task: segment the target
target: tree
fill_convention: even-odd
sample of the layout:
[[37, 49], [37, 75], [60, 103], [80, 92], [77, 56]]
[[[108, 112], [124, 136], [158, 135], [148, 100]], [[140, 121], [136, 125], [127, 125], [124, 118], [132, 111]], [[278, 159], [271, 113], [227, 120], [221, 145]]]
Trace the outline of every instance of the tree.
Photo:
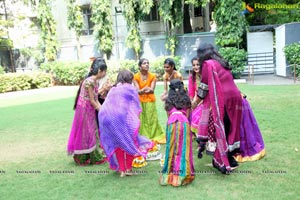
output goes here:
[[69, 29], [74, 29], [76, 37], [77, 47], [77, 57], [80, 61], [81, 57], [81, 51], [80, 42], [79, 40], [83, 26], [84, 25], [82, 12], [80, 6], [76, 4], [76, 0], [66, 0], [67, 2], [67, 8], [68, 18], [67, 20]]
[[110, 56], [112, 51], [113, 45], [113, 39], [112, 22], [111, 1], [109, 0], [93, 0], [92, 3], [92, 17], [91, 19], [94, 24], [94, 33], [95, 37], [98, 41], [98, 46], [99, 50], [100, 50], [106, 54], [108, 60]]
[[[184, 2], [184, 33], [188, 33], [189, 27], [190, 25], [191, 27], [190, 20], [190, 19], [188, 7], [189, 5], [193, 5], [194, 7], [198, 7], [202, 6], [204, 11], [203, 22], [204, 27], [204, 31], [208, 31], [210, 30], [209, 19], [210, 21], [209, 14], [210, 10], [210, 6], [209, 6], [211, 1], [209, 0], [185, 0]], [[187, 27], [186, 29], [185, 27], [186, 25]]]
[[242, 35], [246, 32], [247, 28], [247, 24], [245, 18], [245, 16], [241, 14], [242, 2], [241, 0], [225, 0], [227, 1], [220, 0], [216, 0], [216, 7], [215, 18], [217, 26], [217, 31], [215, 40], [217, 45], [221, 48], [219, 52], [229, 63], [233, 68], [232, 72], [233, 72], [235, 78], [240, 78], [241, 74], [244, 69], [246, 57], [246, 53], [244, 49], [240, 49], [240, 45], [242, 41]]
[[53, 61], [56, 60], [57, 54], [58, 44], [56, 36], [56, 24], [54, 20], [53, 16], [51, 12], [50, 0], [39, 0], [37, 11], [38, 11], [38, 21], [41, 29], [41, 33], [42, 45], [44, 50], [44, 54], [45, 58], [49, 61]]
[[178, 28], [181, 26], [183, 19], [183, 8], [184, 2], [181, 0], [176, 0], [172, 1], [166, 0], [161, 0], [159, 6], [159, 11], [160, 15], [163, 19], [166, 25], [167, 39], [166, 44], [166, 48], [171, 51], [171, 55], [174, 55], [175, 53], [176, 46], [178, 42], [176, 38], [176, 28]]
[[9, 27], [13, 27], [13, 21], [11, 20], [1, 20], [0, 18], [0, 46], [9, 48], [9, 49], [13, 47], [13, 44], [11, 40], [9, 39], [8, 30]]
[[216, 40], [216, 44], [222, 47], [239, 47], [239, 46], [242, 41], [242, 37], [245, 32], [247, 28], [247, 24], [244, 15], [241, 14], [242, 2], [241, 0], [225, 0], [227, 1], [220, 0], [216, 0], [216, 7], [215, 18], [217, 26]]
[[[11, 68], [12, 72], [15, 72], [15, 68], [14, 66], [12, 53], [13, 43], [9, 36], [9, 31], [8, 29], [14, 25], [13, 23], [13, 19], [10, 19], [8, 16], [7, 8], [16, 2], [13, 0], [9, 2], [9, 6], [7, 6], [7, 2], [4, 0], [3, 0], [1, 1], [4, 9], [4, 19], [1, 19], [0, 17], [0, 50], [4, 48], [4, 49], [8, 51], [9, 53]], [[0, 67], [2, 68], [1, 65]]]
[[126, 43], [127, 47], [132, 48], [135, 52], [137, 60], [141, 51], [141, 44], [142, 40], [139, 27], [139, 24], [145, 15], [150, 13], [150, 10], [153, 5], [153, 0], [145, 0], [141, 1], [133, 0], [129, 0], [125, 1], [121, 1], [124, 8], [124, 16], [127, 23], [128, 33], [127, 40], [126, 38]]
[[176, 31], [181, 28], [182, 24], [183, 20], [184, 22], [183, 27], [183, 31], [184, 33], [188, 33], [192, 32], [190, 21], [189, 9], [189, 5], [198, 6], [202, 5], [203, 6], [209, 3], [209, 0], [176, 0], [172, 1], [166, 0], [163, 0], [159, 1], [159, 13], [166, 25], [166, 36], [167, 34], [166, 48], [171, 51], [171, 55], [175, 54], [176, 47], [178, 42], [176, 36]]

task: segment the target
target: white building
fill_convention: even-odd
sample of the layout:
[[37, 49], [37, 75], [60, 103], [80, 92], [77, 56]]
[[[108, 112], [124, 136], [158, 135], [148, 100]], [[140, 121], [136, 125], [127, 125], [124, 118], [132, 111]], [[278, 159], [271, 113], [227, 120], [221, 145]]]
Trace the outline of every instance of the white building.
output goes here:
[[[61, 50], [59, 54], [59, 60], [76, 60], [77, 58], [76, 37], [74, 31], [68, 29], [67, 24], [67, 6], [64, 0], [55, 0], [52, 4], [54, 17], [57, 22], [57, 35], [60, 45]], [[134, 55], [133, 51], [125, 47], [125, 42], [127, 35], [127, 29], [126, 22], [122, 14], [123, 10], [122, 6], [119, 2], [119, 0], [112, 0], [111, 8], [113, 15], [113, 25], [115, 42], [111, 59], [127, 59], [125, 58], [133, 59]], [[93, 29], [91, 19], [91, 10], [90, 6], [91, 0], [77, 0], [77, 3], [81, 6], [85, 25], [80, 38], [81, 54], [83, 60], [87, 60], [91, 57], [100, 56], [102, 52], [98, 52], [96, 42], [93, 36]], [[149, 40], [159, 40], [163, 41], [163, 45], [160, 47], [164, 47], [166, 27], [158, 13], [158, 5], [156, 0], [149, 15], [145, 17], [145, 20], [140, 23], [140, 31], [150, 57], [152, 56], [148, 46]], [[189, 10], [193, 32], [200, 32], [204, 30], [204, 22], [203, 13], [204, 9], [200, 7], [198, 9], [191, 6]], [[178, 32], [178, 34], [183, 34], [183, 27]], [[165, 50], [159, 50], [161, 51], [165, 53]]]

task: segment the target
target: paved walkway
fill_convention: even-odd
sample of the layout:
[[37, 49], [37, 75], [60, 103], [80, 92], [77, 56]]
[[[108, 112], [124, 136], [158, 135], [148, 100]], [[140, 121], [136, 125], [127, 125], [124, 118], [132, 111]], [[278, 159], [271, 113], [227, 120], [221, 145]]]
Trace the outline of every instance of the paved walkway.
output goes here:
[[78, 89], [78, 86], [54, 86], [56, 87], [51, 87], [45, 88], [35, 89], [19, 91], [10, 92], [4, 93], [0, 93], [0, 100], [3, 99], [20, 97], [29, 96], [37, 94], [41, 94], [58, 93], [56, 92], [65, 93], [70, 92], [70, 90], [75, 91]]
[[247, 76], [241, 78], [245, 79], [248, 84], [259, 85], [291, 85], [296, 84], [299, 85], [300, 83], [298, 80], [296, 83], [295, 83], [293, 79], [293, 77], [283, 77], [271, 74], [269, 75], [254, 75], [253, 79], [249, 81]]

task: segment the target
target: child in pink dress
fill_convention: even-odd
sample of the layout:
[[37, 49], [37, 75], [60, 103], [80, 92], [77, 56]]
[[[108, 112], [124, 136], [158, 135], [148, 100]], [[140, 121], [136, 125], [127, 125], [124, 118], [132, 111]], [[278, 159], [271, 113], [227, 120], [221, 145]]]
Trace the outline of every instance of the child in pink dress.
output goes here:
[[190, 130], [190, 126], [188, 118], [191, 105], [190, 100], [184, 88], [183, 82], [178, 79], [173, 79], [170, 83], [168, 96], [165, 103], [165, 108], [168, 114], [168, 120], [166, 130], [166, 139], [167, 139], [165, 155], [164, 163], [160, 177], [159, 181], [161, 185], [167, 185], [178, 186], [185, 185], [192, 182], [194, 179], [194, 168], [192, 148], [192, 134]]

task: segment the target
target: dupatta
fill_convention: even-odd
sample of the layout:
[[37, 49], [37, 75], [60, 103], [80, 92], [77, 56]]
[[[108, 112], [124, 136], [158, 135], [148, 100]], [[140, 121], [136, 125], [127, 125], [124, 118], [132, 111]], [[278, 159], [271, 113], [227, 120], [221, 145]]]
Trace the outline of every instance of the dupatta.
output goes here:
[[219, 158], [225, 166], [227, 170], [231, 171], [231, 168], [227, 156], [228, 149], [228, 145], [226, 139], [223, 117], [224, 117], [224, 95], [222, 90], [222, 86], [220, 81], [216, 67], [217, 65], [221, 65], [216, 61], [212, 60], [208, 60], [203, 63], [203, 68], [207, 68], [208, 74], [207, 73], [208, 79], [208, 86], [209, 90], [208, 95], [204, 98], [203, 103], [202, 115], [199, 126], [199, 133], [206, 135], [208, 134], [209, 113], [212, 112], [215, 130], [215, 135], [217, 146], [216, 152], [218, 151], [220, 158]]

